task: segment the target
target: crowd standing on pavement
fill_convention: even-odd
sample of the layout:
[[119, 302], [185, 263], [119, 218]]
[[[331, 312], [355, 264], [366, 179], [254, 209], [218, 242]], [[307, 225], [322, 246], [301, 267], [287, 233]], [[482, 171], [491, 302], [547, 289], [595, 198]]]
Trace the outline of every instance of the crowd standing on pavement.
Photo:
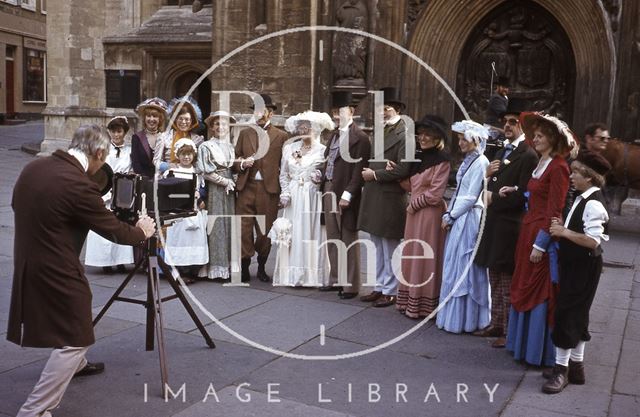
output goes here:
[[[415, 123], [404, 114], [406, 108], [396, 87], [383, 90], [383, 132], [369, 136], [356, 122], [356, 102], [349, 92], [333, 91], [329, 113], [306, 111], [287, 118], [283, 130], [271, 123], [278, 106], [265, 93], [242, 130], [234, 115], [220, 109], [203, 118], [197, 102], [188, 96], [166, 101], [157, 97], [144, 100], [136, 109], [143, 128], [124, 143], [129, 124], [125, 116], [114, 117], [106, 126], [110, 141], [97, 126], [79, 128], [68, 152], [60, 151], [25, 168], [14, 189], [17, 253], [50, 234], [53, 242], [68, 233], [68, 258], [77, 257], [88, 230], [86, 264], [120, 271], [143, 256], [139, 244], [156, 231], [152, 220], [142, 217], [137, 228], [120, 223], [108, 210], [111, 194], [101, 195], [84, 174], [95, 172], [105, 161], [115, 173], [133, 173], [146, 177], [197, 177], [194, 207], [197, 215], [158, 230], [166, 238], [162, 253], [167, 263], [177, 267], [187, 284], [195, 281], [228, 282], [237, 274], [243, 283], [251, 282], [251, 259], [257, 254], [257, 279], [279, 285], [335, 291], [341, 300], [360, 296], [362, 246], [374, 266], [375, 286], [359, 300], [378, 308], [392, 306], [411, 319], [435, 317], [437, 327], [445, 331], [494, 338], [491, 346], [512, 352], [514, 359], [545, 368], [544, 393], [559, 393], [568, 383], [584, 384], [585, 342], [589, 341], [589, 311], [602, 269], [601, 242], [606, 241], [608, 216], [602, 190], [610, 164], [600, 154], [609, 139], [607, 126], [597, 123], [586, 128], [584, 148], [564, 121], [532, 110], [516, 98], [507, 99], [507, 88], [497, 89], [488, 121], [505, 135], [500, 149], [486, 149], [494, 128], [468, 119], [449, 124], [438, 115], [426, 115]], [[62, 326], [56, 316], [67, 317], [59, 304], [44, 305], [42, 318], [25, 307], [50, 284], [52, 275], [67, 275], [51, 259], [42, 261], [41, 270], [25, 269], [23, 258], [17, 255], [8, 339], [24, 346], [55, 347], [40, 381], [18, 415], [40, 415], [56, 406], [73, 374], [92, 374], [105, 367], [85, 362], [84, 354], [93, 341], [89, 287], [80, 265], [73, 271], [77, 303], [83, 308], [78, 327]], [[38, 182], [33, 176], [46, 165], [78, 192], [75, 202], [59, 199], [65, 230], [54, 230], [57, 226], [30, 222], [22, 215], [40, 216], [24, 189]], [[462, 154], [452, 198], [445, 200], [455, 145]], [[273, 280], [265, 266], [273, 245], [277, 248]], [[239, 233], [232, 225], [234, 215], [241, 217]], [[416, 136], [407, 138], [408, 124], [414, 124]], [[360, 231], [368, 233], [364, 243], [357, 238]], [[454, 132], [456, 141], [449, 143], [449, 130]], [[60, 282], [61, 292], [70, 284]], [[45, 230], [30, 230], [40, 224]]]

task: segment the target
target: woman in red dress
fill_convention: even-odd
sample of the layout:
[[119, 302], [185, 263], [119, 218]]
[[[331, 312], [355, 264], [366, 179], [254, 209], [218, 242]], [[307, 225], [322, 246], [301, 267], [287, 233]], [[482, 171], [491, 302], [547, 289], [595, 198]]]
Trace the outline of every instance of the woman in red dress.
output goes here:
[[[555, 117], [533, 113], [522, 113], [521, 122], [527, 138], [532, 138], [534, 148], [540, 155], [540, 160], [528, 184], [528, 210], [523, 220], [515, 255], [515, 268], [511, 288], [511, 307], [508, 322], [507, 340], [506, 349], [514, 353], [514, 358], [538, 366], [552, 366], [555, 362], [555, 351], [550, 336], [553, 315], [554, 299], [554, 284], [557, 280], [557, 243], [551, 239], [549, 232], [552, 218], [561, 217], [569, 184], [569, 168], [564, 158], [572, 151], [577, 152], [577, 145], [574, 136], [565, 123]], [[504, 194], [514, 191], [514, 187], [503, 187], [499, 192]]]

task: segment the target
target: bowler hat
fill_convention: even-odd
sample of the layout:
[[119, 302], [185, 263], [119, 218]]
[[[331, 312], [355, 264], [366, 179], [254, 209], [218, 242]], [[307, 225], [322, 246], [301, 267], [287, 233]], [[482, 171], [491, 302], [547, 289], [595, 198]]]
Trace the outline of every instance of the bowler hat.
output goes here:
[[[260, 94], [264, 102], [265, 107], [275, 111], [278, 107], [273, 103], [272, 99], [269, 95], [265, 94]], [[255, 105], [253, 103], [250, 107], [252, 110], [255, 109]]]
[[509, 77], [505, 76], [498, 76], [495, 81], [495, 85], [499, 85], [501, 86], [508, 87], [510, 83], [509, 81]]

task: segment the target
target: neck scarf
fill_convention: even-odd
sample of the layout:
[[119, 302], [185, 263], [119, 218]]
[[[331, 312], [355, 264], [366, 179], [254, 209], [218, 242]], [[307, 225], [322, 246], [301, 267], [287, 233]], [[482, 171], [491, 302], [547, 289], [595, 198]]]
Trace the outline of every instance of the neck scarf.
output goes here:
[[421, 173], [426, 170], [443, 162], [447, 162], [451, 159], [449, 155], [445, 152], [436, 148], [437, 147], [433, 147], [425, 150], [418, 149], [416, 153], [415, 157], [421, 161], [415, 162], [411, 164], [410, 176]]

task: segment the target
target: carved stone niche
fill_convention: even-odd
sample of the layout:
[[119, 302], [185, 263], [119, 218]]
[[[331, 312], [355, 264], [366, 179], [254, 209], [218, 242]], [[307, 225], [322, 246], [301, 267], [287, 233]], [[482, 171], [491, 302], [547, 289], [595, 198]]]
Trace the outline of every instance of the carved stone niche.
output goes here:
[[508, 77], [510, 89], [509, 97], [516, 97], [526, 100], [531, 110], [542, 110], [564, 119], [571, 116], [572, 104], [568, 98], [573, 97], [575, 66], [570, 43], [560, 24], [545, 10], [532, 2], [505, 3], [488, 14], [476, 27], [468, 39], [463, 52], [458, 75], [458, 95], [462, 97], [464, 105], [475, 120], [484, 121], [488, 100], [495, 85], [495, 77], [500, 76]]

